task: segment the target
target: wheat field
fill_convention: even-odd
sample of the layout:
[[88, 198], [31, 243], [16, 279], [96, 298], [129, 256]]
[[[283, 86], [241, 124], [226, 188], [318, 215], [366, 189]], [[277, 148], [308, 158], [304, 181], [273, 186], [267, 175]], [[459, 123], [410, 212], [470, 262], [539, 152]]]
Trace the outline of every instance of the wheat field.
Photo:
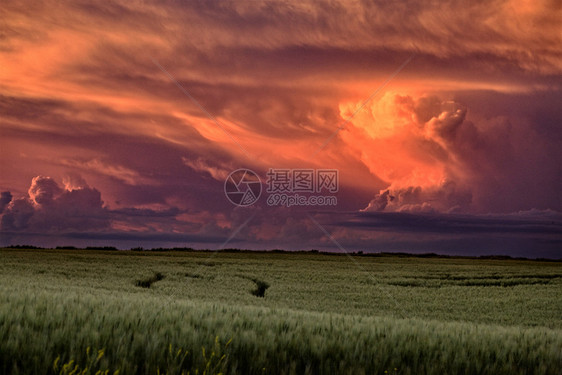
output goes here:
[[562, 367], [562, 263], [527, 260], [386, 256], [333, 255], [312, 253], [250, 252], [140, 251], [1, 249], [0, 255], [0, 371], [4, 374], [115, 374], [512, 374], [559, 374]]

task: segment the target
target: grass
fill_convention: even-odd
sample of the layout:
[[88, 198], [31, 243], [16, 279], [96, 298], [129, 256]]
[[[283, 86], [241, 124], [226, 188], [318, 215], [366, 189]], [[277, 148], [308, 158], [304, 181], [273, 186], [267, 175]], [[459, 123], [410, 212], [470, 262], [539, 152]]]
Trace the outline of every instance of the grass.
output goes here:
[[[314, 254], [253, 253], [218, 253], [209, 263], [209, 252], [144, 252], [2, 249], [0, 256], [0, 374], [59, 374], [64, 364], [70, 370], [106, 371], [111, 374], [118, 370], [120, 374], [194, 373], [255, 374], [393, 374], [559, 374], [562, 362], [562, 263], [547, 262], [495, 259], [459, 259], [388, 257], [355, 257], [361, 268], [342, 256]], [[146, 275], [149, 269], [158, 269], [161, 277]], [[149, 281], [150, 287], [137, 287], [137, 281]], [[99, 349], [105, 354], [97, 361], [92, 362]], [[261, 285], [262, 299], [253, 294]]]
[[266, 282], [261, 280], [256, 279], [252, 279], [252, 280], [256, 285], [256, 289], [252, 290], [251, 292], [254, 296], [263, 298], [264, 296], [265, 298], [265, 294], [266, 290], [271, 286]]
[[258, 297], [264, 298], [266, 290], [270, 287], [269, 283], [266, 282], [262, 280], [256, 279], [258, 278], [249, 277], [244, 275], [240, 275], [241, 278], [247, 279], [251, 281], [255, 284], [255, 289], [250, 290], [250, 293], [255, 296]]
[[[229, 347], [231, 340], [222, 346], [218, 336], [215, 339], [214, 346], [207, 351], [203, 346], [201, 350], [203, 360], [202, 367], [189, 370], [184, 370], [186, 363], [194, 361], [190, 357], [192, 353], [182, 348], [174, 349], [170, 343], [167, 349], [162, 355], [165, 369], [161, 371], [160, 367], [156, 367], [156, 374], [179, 374], [183, 375], [198, 374], [204, 375], [217, 374], [222, 374], [228, 362], [228, 354], [223, 354]], [[61, 363], [61, 355], [57, 356], [54, 361], [51, 369], [52, 373], [63, 375], [72, 375], [76, 374], [87, 375], [95, 374], [96, 375], [118, 375], [122, 372], [120, 368], [113, 370], [109, 370], [107, 361], [104, 361], [105, 349], [93, 350], [87, 346], [85, 358], [81, 358], [86, 362], [81, 363], [72, 359], [65, 363]], [[132, 369], [126, 369], [123, 371], [129, 371]]]
[[136, 286], [145, 288], [149, 288], [153, 285], [152, 284], [158, 281], [163, 280], [165, 276], [161, 273], [160, 272], [156, 272], [153, 276], [144, 279], [138, 280], [135, 283]]

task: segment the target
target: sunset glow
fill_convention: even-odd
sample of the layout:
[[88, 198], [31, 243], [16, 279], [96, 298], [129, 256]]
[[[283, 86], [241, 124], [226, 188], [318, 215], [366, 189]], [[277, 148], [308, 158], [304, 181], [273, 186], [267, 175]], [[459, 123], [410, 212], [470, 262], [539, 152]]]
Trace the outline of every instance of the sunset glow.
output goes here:
[[[2, 4], [3, 37], [0, 42], [0, 213], [2, 220], [0, 245], [25, 244], [44, 246], [108, 244], [123, 248], [167, 246], [217, 248], [228, 239], [228, 247], [338, 250], [308, 218], [311, 214], [348, 250], [435, 252], [462, 254], [504, 253], [512, 255], [560, 257], [562, 221], [562, 103], [562, 7], [554, 1], [500, 1], [477, 3], [385, 3], [354, 1], [263, 1], [189, 1], [181, 2], [117, 1], [94, 3], [67, 1], [24, 2], [7, 1]], [[224, 182], [231, 171], [249, 167], [264, 181], [270, 168], [339, 170], [337, 207], [268, 207], [263, 199], [249, 207], [235, 207], [224, 197]], [[445, 224], [462, 217], [465, 224], [420, 228], [411, 223], [429, 217]], [[392, 219], [388, 213], [405, 215], [403, 221]]]

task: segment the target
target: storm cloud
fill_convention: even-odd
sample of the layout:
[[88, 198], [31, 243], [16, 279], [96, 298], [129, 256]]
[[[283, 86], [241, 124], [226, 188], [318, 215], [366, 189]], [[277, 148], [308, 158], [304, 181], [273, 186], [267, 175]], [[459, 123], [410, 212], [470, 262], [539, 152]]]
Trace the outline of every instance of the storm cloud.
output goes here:
[[[82, 244], [122, 241], [127, 245], [199, 243], [215, 247], [227, 240], [252, 248], [296, 248], [334, 245], [307, 217], [306, 208], [282, 209], [265, 205], [264, 198], [249, 208], [233, 207], [223, 194], [224, 179], [233, 169], [250, 168], [264, 178], [268, 168], [338, 169], [340, 176], [337, 211], [322, 217], [334, 237], [353, 248], [425, 249], [431, 243], [445, 251], [449, 233], [438, 233], [429, 228], [412, 229], [409, 215], [455, 221], [458, 215], [516, 215], [520, 212], [560, 212], [562, 184], [561, 158], [562, 34], [562, 8], [554, 1], [399, 2], [295, 1], [111, 1], [100, 3], [53, 1], [24, 3], [9, 0], [3, 3], [4, 33], [0, 45], [2, 92], [0, 96], [0, 209], [3, 245], [16, 242], [57, 244], [66, 240]], [[489, 251], [502, 250], [505, 236], [529, 245], [530, 257], [556, 234], [525, 231], [525, 242], [516, 231], [485, 233], [459, 226], [467, 235], [488, 237]], [[412, 237], [394, 227], [381, 234], [379, 222], [366, 219], [372, 214], [402, 215]], [[354, 227], [340, 218], [349, 214], [361, 216], [372, 229]], [[394, 232], [410, 239], [400, 244]]]

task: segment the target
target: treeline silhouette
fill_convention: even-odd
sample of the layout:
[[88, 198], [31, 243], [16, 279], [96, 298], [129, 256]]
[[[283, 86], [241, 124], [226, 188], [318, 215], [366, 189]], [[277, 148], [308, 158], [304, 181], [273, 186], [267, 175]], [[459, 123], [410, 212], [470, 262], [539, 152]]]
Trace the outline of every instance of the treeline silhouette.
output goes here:
[[[336, 252], [320, 251], [315, 249], [307, 250], [295, 250], [295, 251], [279, 249], [265, 250], [253, 250], [234, 248], [228, 248], [216, 250], [206, 249], [196, 249], [189, 247], [180, 247], [166, 248], [160, 247], [154, 248], [132, 247], [128, 251], [135, 251], [166, 252], [171, 251], [194, 252], [214, 252], [216, 251], [224, 253], [275, 253], [298, 254], [316, 254], [338, 256], [344, 256], [349, 255], [365, 257], [387, 257], [410, 258], [439, 258], [462, 259], [501, 260], [526, 260], [552, 262], [562, 261], [562, 259], [514, 257], [507, 255], [482, 255], [478, 256], [460, 255], [451, 255], [432, 253], [383, 252], [356, 251], [352, 252]], [[94, 250], [117, 251], [126, 251], [126, 249], [121, 250], [113, 246], [90, 246], [83, 248], [72, 246], [58, 246], [54, 249], [61, 250]], [[3, 248], [12, 249], [53, 249], [30, 245], [11, 245]]]

